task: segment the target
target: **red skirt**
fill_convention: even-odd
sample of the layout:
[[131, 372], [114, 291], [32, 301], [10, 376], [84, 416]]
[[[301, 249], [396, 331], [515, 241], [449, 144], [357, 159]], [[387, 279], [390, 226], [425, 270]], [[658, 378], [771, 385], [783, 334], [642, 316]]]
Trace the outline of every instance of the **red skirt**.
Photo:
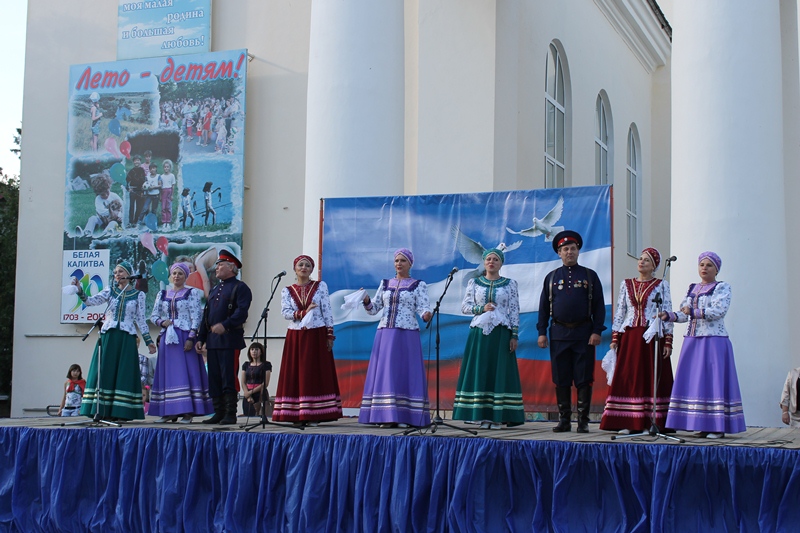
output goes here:
[[667, 414], [673, 383], [673, 374], [670, 359], [665, 359], [662, 354], [662, 341], [646, 343], [643, 337], [646, 327], [630, 327], [621, 335], [617, 352], [617, 363], [599, 429], [608, 430], [628, 429], [634, 431], [647, 431], [651, 424], [653, 397], [653, 376], [654, 350], [658, 347], [658, 379], [656, 399], [656, 424], [663, 430]]
[[342, 417], [342, 404], [333, 354], [327, 347], [327, 329], [323, 327], [307, 330], [298, 330], [288, 329], [285, 341], [280, 374], [273, 413], [273, 420], [289, 422], [318, 421], [327, 421], [336, 420]]

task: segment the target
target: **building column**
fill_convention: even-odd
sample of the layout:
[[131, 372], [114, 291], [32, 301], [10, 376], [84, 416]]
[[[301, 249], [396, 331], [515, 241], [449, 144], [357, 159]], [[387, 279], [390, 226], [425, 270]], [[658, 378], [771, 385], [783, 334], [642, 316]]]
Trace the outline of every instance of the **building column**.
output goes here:
[[[725, 320], [733, 344], [747, 425], [780, 426], [779, 395], [787, 371], [797, 363], [790, 344], [789, 301], [786, 285], [788, 267], [784, 197], [781, 28], [778, 1], [755, 2], [743, 0], [705, 0], [701, 2], [675, 2], [672, 67], [672, 161], [671, 250], [680, 260], [672, 268], [673, 304], [677, 307], [691, 282], [698, 282], [697, 257], [705, 249], [717, 252], [724, 262], [717, 279], [731, 283], [733, 293], [731, 308]], [[683, 335], [686, 326], [676, 326], [676, 338]]]
[[316, 255], [319, 244], [319, 198], [404, 194], [404, 11], [403, 0], [314, 0], [312, 4], [308, 85], [304, 233], [303, 252]]

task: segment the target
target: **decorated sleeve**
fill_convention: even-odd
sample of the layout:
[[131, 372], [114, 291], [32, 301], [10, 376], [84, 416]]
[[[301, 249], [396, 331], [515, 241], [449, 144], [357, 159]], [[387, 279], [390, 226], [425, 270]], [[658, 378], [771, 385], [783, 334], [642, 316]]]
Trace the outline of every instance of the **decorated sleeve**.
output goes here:
[[475, 284], [474, 279], [470, 279], [467, 285], [465, 296], [462, 303], [462, 314], [475, 315], [482, 313], [482, 306], [476, 305], [475, 298]]
[[624, 332], [624, 324], [627, 313], [628, 304], [627, 291], [627, 285], [624, 279], [620, 284], [619, 292], [616, 304], [612, 326], [612, 342], [618, 342], [613, 338], [613, 333], [619, 333]]
[[[671, 289], [668, 281], [662, 280], [660, 287], [662, 298], [662, 309], [669, 313], [673, 312], [672, 311]], [[674, 324], [670, 321], [664, 321], [663, 325], [663, 329], [665, 336], [669, 336], [669, 345], [671, 345], [671, 339], [674, 329]]]
[[146, 345], [154, 344], [150, 336], [145, 316], [146, 306], [146, 298], [145, 293], [140, 291], [137, 296], [137, 302], [134, 320], [141, 333], [143, 339]]
[[84, 302], [87, 307], [109, 302], [111, 290], [110, 287], [107, 287], [99, 293], [91, 297], [88, 297]]
[[298, 310], [294, 301], [291, 297], [290, 293], [290, 289], [287, 287], [282, 289], [281, 294], [281, 314], [286, 320], [295, 321], [295, 312]]
[[512, 338], [518, 338], [520, 321], [520, 309], [519, 300], [518, 285], [515, 280], [510, 280], [509, 287], [509, 303], [508, 314], [511, 326], [512, 334]]
[[426, 282], [420, 281], [414, 292], [415, 292], [416, 312], [421, 318], [426, 312], [431, 312], [428, 290]]
[[202, 291], [192, 287], [188, 300], [190, 318], [191, 332], [198, 332], [202, 318], [203, 311], [202, 298]]
[[156, 326], [161, 328], [161, 322], [162, 318], [161, 316], [162, 300], [162, 296], [164, 293], [164, 291], [158, 291], [152, 312], [150, 316], [150, 322]]
[[325, 282], [320, 281], [318, 289], [319, 299], [319, 308], [323, 318], [325, 326], [328, 328], [332, 328], [334, 324], [332, 309], [328, 287]]
[[370, 303], [365, 306], [366, 312], [371, 315], [375, 315], [380, 312], [383, 307], [384, 279], [382, 280], [373, 298], [371, 298]]

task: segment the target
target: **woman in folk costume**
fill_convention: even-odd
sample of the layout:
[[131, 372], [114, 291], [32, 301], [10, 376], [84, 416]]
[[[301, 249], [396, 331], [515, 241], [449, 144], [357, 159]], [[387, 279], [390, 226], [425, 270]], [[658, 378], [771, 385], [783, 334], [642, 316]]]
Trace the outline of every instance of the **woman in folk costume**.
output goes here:
[[422, 427], [430, 424], [428, 390], [419, 332], [419, 325], [415, 315], [419, 315], [426, 323], [432, 318], [426, 283], [409, 276], [414, 260], [413, 252], [403, 247], [394, 253], [395, 278], [382, 280], [373, 299], [366, 296], [363, 301], [367, 314], [374, 315], [382, 312], [370, 357], [359, 416], [359, 423], [376, 423], [384, 427]]
[[182, 415], [181, 423], [191, 423], [193, 416], [205, 415], [214, 411], [209, 395], [208, 378], [203, 359], [194, 349], [194, 343], [203, 313], [202, 291], [185, 285], [191, 271], [186, 263], [177, 262], [170, 269], [170, 279], [174, 287], [158, 292], [150, 319], [152, 323], [162, 329], [157, 362], [151, 396], [149, 414], [163, 417], [158, 422], [174, 422]]
[[[137, 327], [151, 354], [156, 353], [156, 347], [150, 336], [145, 317], [145, 294], [135, 289], [129, 281], [134, 267], [127, 261], [121, 261], [113, 271], [115, 284], [88, 298], [74, 279], [72, 283], [79, 286], [78, 295], [87, 307], [108, 303], [102, 326], [89, 369], [80, 414], [92, 417], [98, 411], [101, 418], [121, 420], [144, 419], [140, 370], [138, 352], [136, 343]], [[98, 365], [100, 373], [98, 380]]]
[[453, 419], [480, 421], [482, 429], [499, 429], [502, 423], [512, 426], [524, 423], [524, 412], [520, 380], [515, 351], [517, 347], [520, 312], [517, 281], [500, 276], [499, 272], [504, 260], [504, 253], [497, 249], [488, 249], [483, 254], [485, 273], [468, 282], [462, 306], [462, 313], [475, 315], [470, 324], [470, 330], [459, 374], [453, 413]]
[[284, 318], [290, 321], [284, 346], [282, 363], [273, 412], [273, 420], [291, 422], [300, 425], [316, 426], [320, 421], [331, 421], [339, 419], [342, 415], [341, 398], [332, 349], [335, 338], [333, 334], [333, 317], [327, 285], [322, 281], [311, 281], [310, 276], [314, 268], [314, 260], [305, 254], [293, 260], [297, 283], [283, 289], [281, 297], [281, 311]]
[[670, 358], [672, 352], [673, 324], [667, 321], [663, 326], [664, 338], [645, 341], [645, 332], [662, 309], [672, 309], [669, 283], [654, 276], [659, 266], [661, 258], [656, 248], [644, 248], [637, 262], [638, 277], [627, 279], [621, 282], [613, 321], [611, 346], [617, 353], [617, 360], [600, 427], [604, 430], [618, 430], [620, 434], [640, 433], [650, 428], [652, 415], [654, 364], [657, 352], [656, 423], [659, 428], [664, 428], [673, 382], [673, 376]]
[[731, 300], [731, 287], [727, 282], [717, 282], [716, 277], [721, 269], [722, 261], [716, 253], [708, 251], [700, 254], [698, 261], [699, 283], [691, 284], [686, 296], [681, 303], [677, 313], [661, 313], [661, 319], [688, 323], [688, 329], [683, 343], [675, 377], [666, 424], [668, 428], [698, 431], [696, 437], [721, 438], [726, 433], [738, 433], [746, 430], [740, 391], [732, 347], [724, 322]]

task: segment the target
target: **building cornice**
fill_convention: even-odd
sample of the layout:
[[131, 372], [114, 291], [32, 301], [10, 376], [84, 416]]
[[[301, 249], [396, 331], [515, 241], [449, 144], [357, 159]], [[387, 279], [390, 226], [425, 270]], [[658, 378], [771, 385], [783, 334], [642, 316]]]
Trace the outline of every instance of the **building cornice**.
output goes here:
[[669, 35], [647, 0], [594, 0], [595, 3], [647, 71], [651, 73], [657, 68], [664, 65], [671, 52], [671, 41]]

